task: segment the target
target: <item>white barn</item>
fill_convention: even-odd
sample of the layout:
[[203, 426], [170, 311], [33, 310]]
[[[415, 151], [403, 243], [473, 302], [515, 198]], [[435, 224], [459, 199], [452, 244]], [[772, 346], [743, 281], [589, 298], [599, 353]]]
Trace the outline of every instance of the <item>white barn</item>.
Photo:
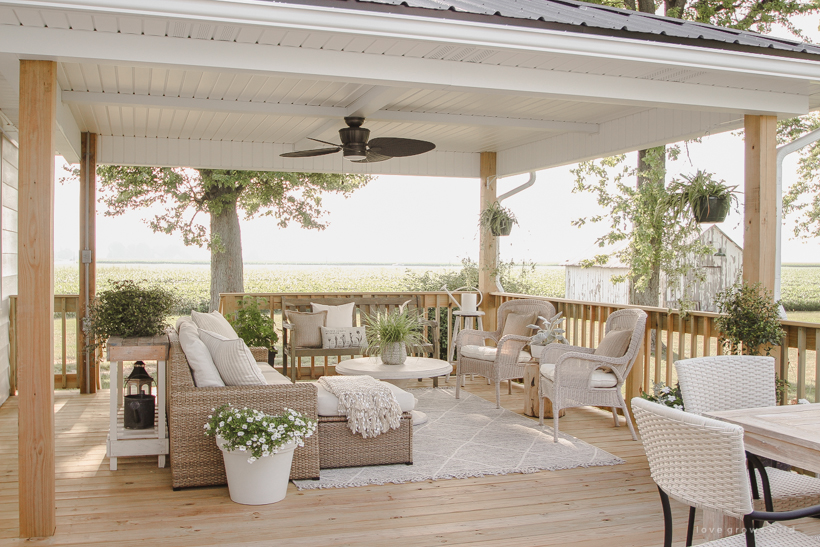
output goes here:
[[[685, 293], [691, 301], [690, 309], [705, 311], [716, 311], [714, 298], [717, 293], [732, 285], [740, 276], [742, 263], [742, 248], [720, 229], [717, 225], [713, 225], [702, 233], [699, 239], [715, 248], [715, 254], [697, 259], [706, 279], [698, 281], [693, 274], [688, 275], [675, 290], [668, 286], [667, 279], [662, 275], [661, 282], [662, 298], [660, 306], [677, 309], [681, 298]], [[565, 280], [565, 299], [625, 304], [629, 304], [629, 286], [627, 282], [613, 283], [612, 277], [628, 274], [628, 268], [617, 259], [611, 259], [607, 265], [588, 267], [582, 267], [582, 259], [566, 263]]]

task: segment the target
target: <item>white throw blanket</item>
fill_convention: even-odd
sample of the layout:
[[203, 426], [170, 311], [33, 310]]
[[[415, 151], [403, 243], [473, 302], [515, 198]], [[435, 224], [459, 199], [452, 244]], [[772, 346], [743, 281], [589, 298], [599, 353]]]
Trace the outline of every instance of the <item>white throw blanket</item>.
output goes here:
[[391, 390], [381, 382], [369, 376], [324, 376], [319, 378], [318, 382], [322, 387], [335, 395], [339, 401], [338, 410], [347, 416], [349, 429], [354, 433], [361, 433], [363, 438], [369, 438], [399, 427], [402, 412], [398, 403]]

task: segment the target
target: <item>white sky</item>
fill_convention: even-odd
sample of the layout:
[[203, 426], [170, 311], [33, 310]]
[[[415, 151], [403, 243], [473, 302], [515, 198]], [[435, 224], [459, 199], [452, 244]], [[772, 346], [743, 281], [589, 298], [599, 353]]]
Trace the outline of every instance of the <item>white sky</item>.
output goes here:
[[[242, 221], [243, 254], [246, 261], [303, 262], [456, 263], [463, 257], [478, 258], [478, 240], [479, 184], [477, 179], [381, 176], [347, 199], [329, 194], [324, 200], [329, 226], [325, 231], [303, 230], [295, 226], [280, 230], [273, 219]], [[572, 194], [574, 182], [568, 166], [538, 172], [535, 186], [506, 200], [503, 204], [513, 210], [519, 222], [510, 236], [499, 239], [502, 260], [555, 263], [589, 256], [595, 252], [594, 240], [605, 231], [603, 225], [589, 225], [581, 229], [570, 226], [571, 220], [600, 211], [592, 194]], [[116, 218], [103, 217], [104, 205], [98, 204], [97, 237], [98, 260], [209, 260], [208, 250], [183, 246], [178, 235], [154, 234], [142, 220], [148, 217], [148, 211], [134, 211]], [[744, 150], [741, 138], [727, 133], [704, 138], [701, 144], [693, 144], [670, 169], [670, 176], [702, 169], [712, 172], [729, 184], [743, 187]], [[74, 183], [56, 185], [55, 251], [58, 260], [76, 259], [79, 242], [79, 186]], [[782, 262], [820, 262], [820, 240], [796, 241], [790, 238], [790, 230], [784, 226]], [[742, 216], [733, 210], [720, 227], [742, 246]], [[819, 41], [818, 15], [796, 21], [815, 42]], [[797, 154], [792, 154], [784, 163], [784, 187], [796, 180], [795, 169]], [[527, 175], [501, 180], [498, 195], [528, 180]], [[787, 33], [775, 30], [774, 34], [788, 37]], [[633, 153], [629, 159], [631, 166], [636, 161]], [[58, 178], [63, 170], [58, 166]]]

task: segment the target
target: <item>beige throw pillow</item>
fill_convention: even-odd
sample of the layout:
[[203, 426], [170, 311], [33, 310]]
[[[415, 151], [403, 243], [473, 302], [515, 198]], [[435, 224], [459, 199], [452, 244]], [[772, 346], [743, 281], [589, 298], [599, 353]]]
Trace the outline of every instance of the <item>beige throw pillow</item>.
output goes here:
[[327, 311], [327, 317], [325, 326], [331, 328], [347, 328], [354, 327], [353, 320], [353, 315], [355, 306], [355, 302], [349, 302], [351, 303], [335, 306], [311, 303], [313, 313]]
[[243, 340], [238, 338], [228, 339], [216, 333], [200, 329], [200, 338], [209, 351], [221, 378], [226, 386], [259, 385], [266, 385], [267, 381], [260, 371], [250, 350]]
[[192, 310], [191, 315], [192, 319], [198, 328], [217, 333], [228, 339], [234, 339], [239, 338], [237, 334], [225, 318], [217, 310], [209, 313], [203, 313]]
[[536, 313], [527, 314], [509, 313], [506, 317], [502, 337], [507, 335], [530, 336], [532, 335], [532, 329], [526, 326], [534, 323], [537, 317]]
[[325, 326], [328, 311], [312, 312], [300, 312], [287, 310], [286, 315], [288, 322], [294, 325], [293, 334], [293, 344], [295, 347], [310, 348], [321, 348], [322, 344], [321, 327]]
[[632, 336], [633, 330], [615, 330], [607, 333], [596, 349], [594, 354], [597, 355], [615, 358], [623, 357], [628, 349]]

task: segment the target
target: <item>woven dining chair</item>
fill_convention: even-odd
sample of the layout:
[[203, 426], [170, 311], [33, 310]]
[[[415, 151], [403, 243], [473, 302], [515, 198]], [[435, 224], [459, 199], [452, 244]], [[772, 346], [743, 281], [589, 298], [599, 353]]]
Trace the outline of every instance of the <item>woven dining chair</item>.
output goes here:
[[[769, 521], [786, 521], [820, 514], [820, 505], [786, 512], [764, 512], [754, 510], [749, 479], [746, 470], [743, 429], [739, 426], [678, 410], [639, 398], [633, 398], [632, 407], [647, 457], [652, 478], [659, 488], [665, 522], [664, 547], [672, 547], [672, 517], [669, 497], [689, 506], [691, 515], [695, 507], [717, 510], [743, 520], [744, 529], [742, 534], [700, 544], [700, 547], [799, 547], [820, 546], [820, 541], [777, 523], [758, 528], [759, 524]], [[687, 547], [692, 545], [692, 527], [687, 532]]]
[[[685, 410], [698, 415], [710, 412], [776, 406], [775, 363], [774, 357], [762, 356], [712, 356], [676, 361], [675, 365]], [[759, 510], [784, 511], [820, 504], [820, 479], [760, 465], [756, 456], [750, 454], [750, 471], [755, 508]], [[759, 492], [764, 492], [761, 500]]]
[[[460, 389], [465, 374], [473, 374], [485, 377], [495, 385], [497, 408], [500, 408], [500, 383], [505, 380], [510, 380], [524, 377], [526, 365], [532, 359], [530, 354], [523, 349], [528, 344], [533, 333], [526, 329], [528, 335], [504, 334], [510, 314], [516, 314], [521, 317], [528, 317], [529, 321], [522, 322], [544, 326], [538, 317], [551, 318], [556, 314], [554, 306], [548, 302], [532, 299], [517, 299], [502, 303], [497, 310], [497, 330], [493, 332], [473, 329], [460, 330], [456, 342], [458, 356], [456, 368], [456, 399], [460, 398]], [[496, 343], [496, 347], [486, 346], [486, 340], [491, 340]]]
[[625, 309], [611, 313], [607, 319], [605, 327], [606, 336], [617, 331], [631, 331], [625, 353], [617, 357], [595, 354], [596, 349], [560, 344], [550, 344], [545, 347], [540, 360], [539, 403], [539, 422], [544, 425], [544, 398], [550, 399], [553, 406], [553, 424], [554, 442], [558, 442], [559, 426], [559, 416], [561, 409], [583, 406], [599, 406], [611, 408], [615, 425], [619, 426], [618, 408], [622, 410], [633, 440], [637, 440], [627, 406], [621, 393], [621, 387], [628, 376], [636, 359], [644, 337], [647, 315], [641, 309]]

